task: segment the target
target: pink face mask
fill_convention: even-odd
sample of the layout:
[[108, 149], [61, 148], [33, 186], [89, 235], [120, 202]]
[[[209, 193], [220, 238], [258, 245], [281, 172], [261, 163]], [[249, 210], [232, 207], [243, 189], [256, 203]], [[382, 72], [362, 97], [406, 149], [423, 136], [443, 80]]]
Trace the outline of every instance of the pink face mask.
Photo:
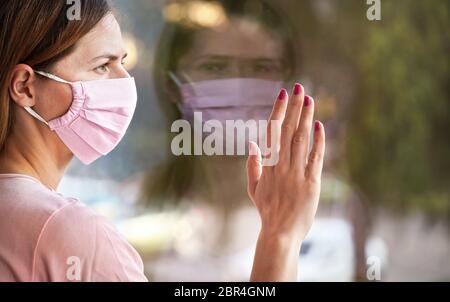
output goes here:
[[133, 117], [137, 101], [137, 94], [134, 78], [111, 79], [82, 82], [68, 82], [54, 75], [44, 72], [36, 71], [38, 74], [58, 82], [68, 84], [72, 86], [73, 100], [68, 112], [64, 115], [51, 121], [47, 122], [30, 107], [25, 107], [25, 110], [31, 115], [40, 121], [48, 125], [51, 130], [56, 132], [65, 145], [70, 149], [77, 158], [85, 164], [90, 164], [100, 157], [105, 155], [112, 151], [119, 143], [123, 137]]
[[217, 80], [213, 80], [183, 84], [171, 75], [178, 85], [180, 89], [182, 97], [182, 102], [179, 106], [184, 118], [188, 120], [193, 117], [193, 111], [202, 112], [203, 120], [220, 120], [223, 124], [227, 120], [267, 120], [270, 114], [277, 95], [282, 87], [282, 82], [258, 79], [240, 78], [236, 78]]
[[[179, 105], [180, 110], [184, 119], [193, 122], [194, 118], [194, 112], [201, 112], [204, 124], [211, 120], [219, 120], [223, 126], [227, 120], [241, 120], [245, 122], [252, 120], [258, 122], [268, 120], [278, 93], [284, 84], [280, 81], [276, 81], [246, 78], [236, 78], [216, 80], [212, 80], [182, 84], [173, 73], [169, 73], [174, 82], [178, 85], [182, 96], [182, 101]], [[232, 136], [236, 144], [247, 144], [247, 137]], [[265, 131], [258, 131], [259, 134], [258, 141], [265, 141]], [[230, 134], [226, 133], [225, 139], [230, 139]]]

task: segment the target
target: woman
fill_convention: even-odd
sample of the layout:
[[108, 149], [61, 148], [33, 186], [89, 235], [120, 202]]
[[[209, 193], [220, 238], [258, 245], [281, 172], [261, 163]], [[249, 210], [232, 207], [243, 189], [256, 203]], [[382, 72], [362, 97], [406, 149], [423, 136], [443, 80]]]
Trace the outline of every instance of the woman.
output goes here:
[[[277, 6], [262, 0], [221, 0], [217, 1], [186, 1], [169, 4], [166, 9], [175, 8], [185, 14], [186, 18], [168, 19], [160, 36], [154, 66], [154, 76], [159, 105], [168, 122], [166, 128], [169, 132], [174, 122], [180, 119], [189, 121], [193, 129], [196, 122], [206, 126], [209, 120], [218, 120], [225, 126], [225, 120], [262, 121], [268, 120], [277, 93], [283, 84], [291, 82], [300, 75], [301, 66], [299, 41], [289, 20]], [[176, 261], [187, 281], [198, 280], [195, 273], [198, 269], [198, 259], [206, 259], [203, 269], [211, 271], [217, 279], [234, 280], [245, 280], [252, 266], [242, 267], [241, 261], [234, 261], [235, 255], [251, 257], [259, 229], [259, 216], [254, 211], [245, 188], [246, 175], [245, 170], [246, 160], [245, 153], [238, 154], [237, 145], [244, 151], [248, 139], [243, 131], [220, 131], [225, 134], [222, 144], [225, 152], [227, 145], [234, 144], [234, 156], [188, 155], [175, 156], [172, 152], [173, 132], [168, 135], [167, 161], [148, 172], [143, 183], [143, 200], [152, 207], [170, 205], [185, 209], [192, 208], [203, 213], [206, 218], [196, 229], [195, 235], [184, 243], [171, 245], [176, 252], [164, 254], [152, 266], [155, 275], [164, 280], [177, 280], [181, 277], [163, 265], [157, 265], [161, 261]], [[208, 24], [196, 24], [194, 9], [199, 5], [214, 8], [221, 14], [220, 22]], [[186, 256], [184, 246], [193, 246], [193, 252]], [[194, 119], [194, 112], [202, 114], [202, 121]], [[201, 237], [202, 244], [196, 248], [195, 242]], [[227, 269], [216, 270], [217, 265]], [[259, 139], [265, 140], [262, 134]]]
[[[67, 17], [67, 7], [63, 1], [29, 0], [7, 0], [0, 3], [0, 17], [2, 24], [0, 31], [0, 265], [1, 281], [145, 281], [142, 262], [135, 250], [124, 240], [110, 224], [85, 207], [77, 200], [59, 195], [55, 190], [73, 156], [88, 164], [112, 150], [123, 136], [130, 122], [136, 103], [135, 83], [121, 64], [126, 56], [119, 26], [106, 0], [81, 0], [81, 20], [69, 21]], [[308, 157], [308, 144], [313, 115], [314, 105], [312, 98], [305, 96], [302, 85], [297, 85], [289, 102], [286, 90], [281, 90], [270, 119], [283, 121], [278, 165], [271, 167], [262, 167], [259, 148], [251, 143], [252, 154], [248, 161], [248, 192], [260, 212], [262, 223], [251, 279], [255, 281], [278, 281], [295, 280], [298, 254], [301, 242], [310, 228], [318, 204], [321, 172], [325, 145], [324, 130], [320, 122], [315, 123], [315, 143]]]
[[[222, 120], [226, 118], [236, 120], [265, 120], [269, 117], [274, 97], [282, 83], [290, 82], [299, 74], [300, 56], [296, 47], [298, 41], [289, 22], [276, 10], [265, 1], [242, 0], [236, 1], [221, 0], [212, 2], [222, 7], [225, 21], [211, 26], [193, 26], [193, 20], [179, 20], [167, 22], [161, 36], [156, 54], [154, 73], [155, 85], [159, 104], [167, 119], [167, 129], [170, 130], [173, 122], [181, 118], [193, 122], [192, 111], [202, 112], [204, 119]], [[242, 203], [242, 197], [246, 197], [246, 192], [239, 190], [237, 184], [242, 182], [240, 175], [245, 163], [242, 156], [218, 157], [204, 156], [173, 156], [170, 149], [171, 137], [168, 146], [170, 160], [158, 169], [156, 174], [151, 170], [144, 184], [144, 197], [151, 205], [160, 200], [163, 204], [180, 201], [187, 198], [201, 201], [206, 200], [218, 206], [226, 204], [225, 210], [233, 208]], [[199, 89], [194, 98], [199, 99], [208, 94], [209, 98], [224, 99], [224, 104], [214, 105], [218, 110], [211, 110], [213, 106], [193, 108], [183, 96], [183, 92], [195, 91], [199, 82], [208, 89]], [[214, 87], [228, 85], [234, 80], [233, 94], [220, 95]], [[227, 104], [227, 96], [235, 96], [240, 99], [242, 106], [236, 110], [234, 105]], [[179, 10], [186, 10], [189, 16], [189, 0], [180, 5]], [[245, 78], [254, 89], [247, 89], [241, 84]], [[260, 91], [268, 90], [272, 92], [262, 97]], [[223, 190], [223, 183], [234, 190]], [[238, 136], [235, 144], [246, 139]], [[226, 203], [216, 199], [229, 200]], [[201, 1], [206, 5], [211, 2]], [[234, 192], [233, 196], [226, 195]]]

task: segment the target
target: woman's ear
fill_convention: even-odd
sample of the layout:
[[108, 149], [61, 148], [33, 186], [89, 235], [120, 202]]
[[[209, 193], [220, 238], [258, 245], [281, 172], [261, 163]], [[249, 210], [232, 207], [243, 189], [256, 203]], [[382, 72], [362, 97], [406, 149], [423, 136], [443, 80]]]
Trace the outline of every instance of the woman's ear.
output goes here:
[[18, 106], [23, 107], [33, 107], [36, 101], [35, 98], [35, 89], [36, 75], [33, 69], [29, 66], [25, 64], [19, 64], [14, 67], [11, 74], [11, 79], [9, 85], [9, 93], [12, 99]]

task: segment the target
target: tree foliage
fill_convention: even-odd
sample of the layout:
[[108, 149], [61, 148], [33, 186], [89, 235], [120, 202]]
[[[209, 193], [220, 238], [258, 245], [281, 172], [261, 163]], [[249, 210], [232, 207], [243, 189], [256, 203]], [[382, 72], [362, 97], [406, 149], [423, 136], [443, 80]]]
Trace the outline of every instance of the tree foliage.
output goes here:
[[450, 23], [449, 18], [450, 2], [445, 0], [421, 1], [400, 0], [382, 1], [382, 21], [371, 23], [362, 42], [364, 46], [357, 57], [357, 64], [360, 75], [359, 98], [352, 108], [347, 150], [352, 181], [360, 187], [373, 203], [421, 209], [431, 214], [450, 216], [450, 107], [449, 74], [449, 33]]

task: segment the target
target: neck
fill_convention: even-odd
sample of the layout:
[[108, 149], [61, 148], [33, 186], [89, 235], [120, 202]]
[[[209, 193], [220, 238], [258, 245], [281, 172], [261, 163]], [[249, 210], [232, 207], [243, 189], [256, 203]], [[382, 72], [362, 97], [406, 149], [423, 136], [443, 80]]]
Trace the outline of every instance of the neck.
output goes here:
[[[71, 153], [66, 150], [61, 152], [62, 146], [55, 133], [51, 132], [45, 125], [41, 125], [36, 121], [26, 120], [20, 129], [13, 129], [7, 140], [4, 148], [0, 154], [0, 174], [21, 174], [33, 177], [40, 181], [42, 184], [55, 190], [63, 176], [64, 172], [72, 157]], [[21, 123], [15, 123], [17, 126]]]

